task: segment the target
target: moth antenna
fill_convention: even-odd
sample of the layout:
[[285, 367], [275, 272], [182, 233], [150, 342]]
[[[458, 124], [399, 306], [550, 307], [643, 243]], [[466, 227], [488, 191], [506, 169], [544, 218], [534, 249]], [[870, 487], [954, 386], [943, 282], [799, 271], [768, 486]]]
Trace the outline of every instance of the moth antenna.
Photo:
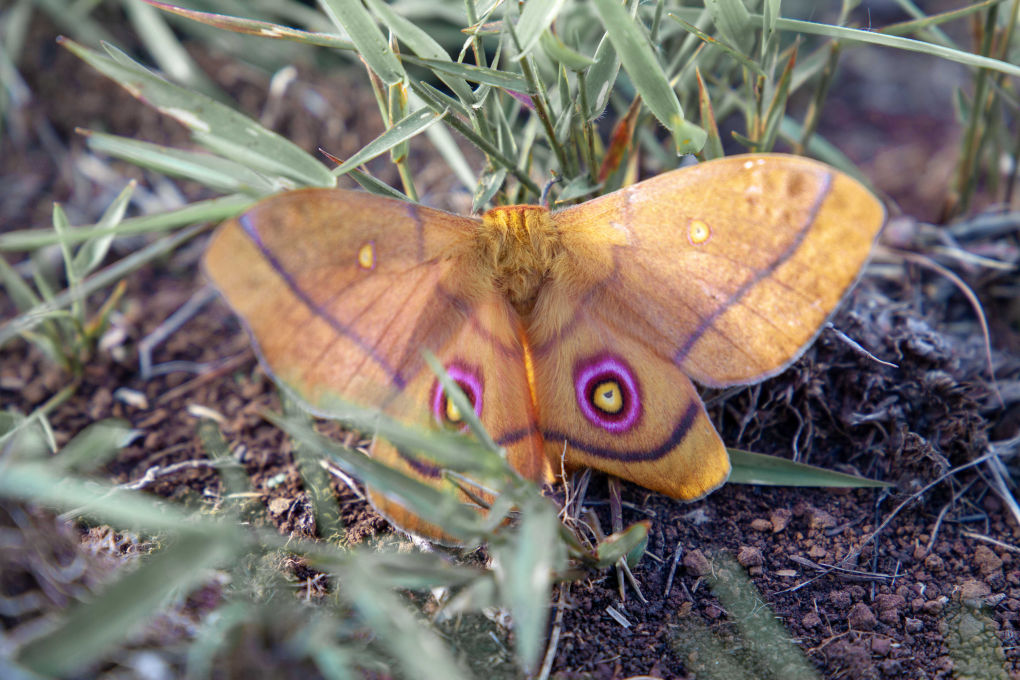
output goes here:
[[540, 205], [545, 208], [549, 209], [548, 199], [549, 193], [553, 185], [562, 181], [562, 177], [555, 175], [547, 181], [542, 190], [540, 198]]

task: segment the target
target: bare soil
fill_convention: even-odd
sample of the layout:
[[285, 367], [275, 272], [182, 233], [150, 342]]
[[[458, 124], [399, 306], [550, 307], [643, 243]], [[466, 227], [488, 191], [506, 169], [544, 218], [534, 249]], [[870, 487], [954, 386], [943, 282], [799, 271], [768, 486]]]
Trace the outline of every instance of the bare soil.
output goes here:
[[[735, 392], [705, 395], [726, 444], [891, 482], [890, 491], [780, 488], [728, 485], [701, 502], [686, 505], [624, 483], [624, 521], [652, 520], [648, 553], [634, 571], [645, 602], [631, 588], [622, 602], [614, 572], [594, 572], [559, 593], [555, 678], [704, 677], [713, 660], [704, 651], [714, 640], [752, 677], [759, 675], [753, 650], [711, 586], [726, 569], [720, 556], [730, 556], [745, 569], [761, 599], [824, 678], [1020, 677], [1020, 529], [988, 481], [986, 463], [945, 475], [987, 453], [991, 442], [1016, 437], [1020, 412], [1019, 310], [1008, 294], [1011, 279], [979, 269], [955, 268], [975, 289], [991, 322], [992, 362], [1003, 402], [991, 385], [980, 325], [965, 296], [942, 276], [883, 251], [833, 321], [835, 326], [894, 368], [879, 364], [827, 330], [797, 364], [773, 380]], [[204, 284], [198, 265], [200, 242], [132, 275], [115, 324], [124, 335], [90, 360], [77, 393], [50, 415], [60, 444], [97, 419], [121, 416], [143, 433], [105, 471], [118, 484], [141, 480], [149, 469], [204, 459], [194, 406], [222, 414], [221, 428], [232, 445], [245, 445], [241, 461], [256, 493], [251, 515], [288, 533], [316, 537], [315, 519], [285, 438], [258, 415], [261, 410], [279, 407], [274, 387], [258, 366], [241, 329], [222, 302], [213, 302], [154, 351], [154, 364], [184, 367], [143, 381], [138, 370], [137, 344]], [[186, 135], [53, 44], [51, 27], [36, 25], [22, 67], [36, 97], [0, 143], [0, 218], [4, 229], [48, 226], [52, 201], [62, 201], [78, 224], [93, 220], [124, 182], [81, 176], [85, 152], [73, 128], [90, 126], [164, 143], [186, 143]], [[927, 217], [938, 216], [944, 196], [933, 192], [927, 165], [951, 157], [952, 121], [930, 119], [912, 127], [906, 113], [861, 112], [862, 103], [835, 92], [836, 125], [825, 134], [854, 157], [893, 201]], [[8, 550], [0, 562], [2, 598], [36, 592], [46, 578], [39, 561], [86, 565], [41, 610], [57, 610], [95, 587], [108, 567], [145, 551], [145, 547], [96, 526], [71, 530], [39, 510], [0, 503], [0, 527], [17, 527], [24, 545], [37, 545], [37, 560], [19, 560]], [[326, 118], [283, 100], [274, 127], [310, 151], [320, 146], [341, 157], [378, 134], [378, 111], [358, 75], [300, 69], [300, 87], [314, 88], [329, 104]], [[0, 355], [0, 403], [29, 413], [68, 381], [30, 346], [16, 341]], [[196, 463], [143, 485], [148, 492], [194, 504], [220, 491], [219, 476]], [[255, 116], [264, 109], [266, 77], [198, 51], [201, 62]], [[337, 501], [353, 543], [391, 530], [343, 484], [336, 485]], [[429, 197], [450, 197], [453, 181], [422, 151], [415, 151]], [[1017, 262], [1016, 229], [1010, 235], [964, 244]], [[184, 621], [151, 636], [152, 648], [167, 652], [189, 633]], [[896, 246], [928, 247], [910, 219], [894, 223]], [[605, 530], [610, 527], [604, 482], [596, 476], [588, 493]], [[212, 585], [193, 595], [195, 620], [214, 608], [218, 590]], [[33, 616], [0, 616], [7, 632], [30, 623]], [[463, 209], [467, 197], [455, 194], [440, 205]], [[150, 182], [146, 174], [114, 162], [110, 167]], [[123, 400], [124, 388], [145, 396], [131, 404]], [[261, 663], [273, 668], [272, 651], [261, 649]], [[199, 188], [184, 185], [185, 196], [199, 196]]]

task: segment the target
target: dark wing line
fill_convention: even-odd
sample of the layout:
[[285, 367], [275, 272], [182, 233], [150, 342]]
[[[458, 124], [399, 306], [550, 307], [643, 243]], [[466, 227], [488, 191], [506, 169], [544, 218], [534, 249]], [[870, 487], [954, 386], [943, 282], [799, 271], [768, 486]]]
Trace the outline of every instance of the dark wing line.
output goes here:
[[523, 359], [523, 349], [519, 347], [515, 348], [507, 345], [500, 341], [487, 329], [477, 319], [473, 308], [469, 303], [446, 290], [441, 284], [437, 284], [437, 294], [443, 297], [452, 306], [462, 313], [477, 333], [491, 342], [504, 356]]
[[[376, 351], [379, 346], [398, 317], [398, 313], [396, 311], [387, 323], [381, 329], [371, 344], [372, 356], [376, 356]], [[431, 273], [428, 267], [424, 267], [421, 276], [413, 284], [408, 286], [408, 293], [400, 305], [394, 305], [396, 310], [401, 310], [405, 308], [407, 302], [415, 293], [419, 283], [424, 279], [428, 278]], [[402, 361], [395, 369], [397, 377], [402, 381], [401, 387], [408, 381], [402, 370], [405, 367]], [[350, 380], [352, 380], [356, 375], [361, 370], [368, 358], [367, 356], [356, 368], [352, 368]], [[384, 290], [373, 300], [373, 305], [388, 291]], [[367, 310], [371, 305], [364, 308]]]
[[543, 430], [542, 434], [547, 442], [558, 441], [564, 441], [571, 447], [596, 457], [627, 462], [647, 462], [661, 459], [681, 444], [694, 424], [698, 416], [702, 411], [700, 400], [694, 397], [681, 417], [667, 440], [657, 447], [644, 450], [621, 452], [621, 451], [579, 442], [568, 435], [554, 430]]
[[493, 439], [497, 444], [504, 447], [511, 445], [528, 437], [539, 431], [537, 424], [532, 421], [529, 426], [508, 432]]
[[404, 378], [382, 357], [375, 352], [374, 348], [349, 327], [317, 304], [299, 285], [292, 275], [283, 266], [277, 257], [265, 244], [248, 214], [239, 217], [239, 224], [258, 249], [269, 264], [278, 274], [294, 295], [318, 316], [331, 326], [335, 331], [346, 336], [370, 356], [388, 376], [393, 384], [401, 390], [406, 384]]
[[678, 366], [683, 363], [694, 346], [708, 330], [716, 319], [737, 303], [755, 286], [770, 275], [780, 266], [794, 255], [802, 243], [807, 233], [816, 219], [822, 204], [828, 195], [833, 177], [832, 173], [826, 172], [823, 183], [809, 212], [808, 218], [801, 226], [796, 237], [783, 253], [734, 292], [726, 302], [707, 317], [701, 320], [695, 331], [677, 351], [672, 359]]

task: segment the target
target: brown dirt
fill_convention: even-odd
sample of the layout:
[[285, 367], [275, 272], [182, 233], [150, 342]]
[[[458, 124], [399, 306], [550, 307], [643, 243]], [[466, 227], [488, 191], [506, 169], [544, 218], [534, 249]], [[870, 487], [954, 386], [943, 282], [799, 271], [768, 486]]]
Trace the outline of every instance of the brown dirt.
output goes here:
[[[794, 367], [769, 382], [726, 395], [708, 395], [711, 414], [729, 446], [796, 457], [804, 462], [890, 481], [894, 489], [841, 491], [728, 485], [702, 502], [684, 505], [630, 484], [623, 487], [624, 521], [652, 520], [648, 553], [634, 571], [647, 603], [630, 591], [621, 603], [614, 574], [594, 572], [565, 591], [554, 672], [561, 678], [614, 678], [638, 675], [685, 679], [706, 668], [704, 655], [683, 645], [703, 630], [754, 675], [754, 652], [710, 586], [724, 569], [718, 557], [728, 553], [746, 569], [762, 600], [824, 677], [1020, 677], [1020, 559], [1018, 526], [975, 468], [954, 475], [906, 502], [942, 474], [987, 452], [990, 441], [1017, 435], [1017, 313], [986, 273], [965, 271], [993, 321], [993, 361], [1008, 404], [1005, 412], [989, 387], [979, 328], [960, 293], [937, 274], [882, 256], [833, 320], [836, 326], [898, 369], [880, 366], [827, 331]], [[244, 444], [241, 462], [256, 492], [249, 518], [301, 536], [316, 536], [315, 522], [286, 438], [259, 417], [258, 411], [279, 406], [272, 384], [258, 367], [240, 328], [220, 301], [209, 306], [155, 351], [154, 363], [189, 362], [220, 368], [199, 374], [179, 370], [144, 381], [137, 371], [137, 343], [203, 285], [197, 266], [200, 247], [189, 247], [131, 276], [117, 323], [124, 338], [89, 362], [79, 391], [50, 416], [60, 444], [92, 421], [116, 415], [144, 433], [107, 470], [115, 483], [141, 479], [150, 468], [206, 458], [190, 407], [200, 405], [222, 415], [222, 429], [232, 445]], [[181, 143], [185, 135], [52, 44], [50, 28], [36, 26], [23, 70], [38, 97], [23, 114], [20, 136], [2, 140], [0, 214], [6, 228], [48, 225], [51, 201], [65, 201], [81, 223], [95, 218], [117, 188], [83, 180], [71, 172], [84, 149], [72, 128], [91, 125], [156, 141]], [[331, 104], [328, 122], [298, 108], [284, 110], [275, 128], [310, 150], [320, 145], [341, 156], [375, 135], [378, 115], [369, 94], [340, 75], [303, 74]], [[58, 562], [90, 555], [80, 577], [40, 610], [59, 609], [101, 580], [104, 564], [138, 551], [113, 534], [82, 529], [76, 543], [58, 524], [47, 544], [30, 537], [53, 520], [19, 506], [4, 503], [0, 525], [17, 526], [27, 544], [45, 545]], [[26, 413], [46, 400], [66, 379], [20, 341], [4, 349], [0, 364], [0, 402]], [[890, 156], [868, 159], [881, 189], [908, 192], [913, 202], [926, 191], [882, 179], [917, 174], [935, 153], [930, 136], [912, 135], [899, 141], [898, 172], [889, 171]], [[161, 496], [193, 503], [220, 491], [219, 475], [200, 465], [158, 478], [145, 488]], [[264, 78], [211, 57], [201, 59], [248, 111], [259, 111]], [[387, 532], [386, 524], [344, 485], [335, 488], [351, 541]], [[33, 591], [46, 578], [4, 551], [0, 582], [3, 597]], [[604, 483], [596, 477], [588, 494], [604, 528], [610, 527]], [[450, 179], [423, 160], [425, 183], [435, 195], [449, 194]], [[216, 604], [218, 590], [212, 585], [192, 596], [197, 618]], [[130, 405], [117, 396], [122, 387], [144, 394], [145, 406]], [[187, 627], [180, 624], [164, 640], [187, 639]], [[33, 618], [2, 616], [6, 630]], [[994, 657], [998, 676], [979, 664]], [[610, 606], [624, 616], [626, 626], [607, 614]], [[986, 633], [958, 637], [976, 626]]]

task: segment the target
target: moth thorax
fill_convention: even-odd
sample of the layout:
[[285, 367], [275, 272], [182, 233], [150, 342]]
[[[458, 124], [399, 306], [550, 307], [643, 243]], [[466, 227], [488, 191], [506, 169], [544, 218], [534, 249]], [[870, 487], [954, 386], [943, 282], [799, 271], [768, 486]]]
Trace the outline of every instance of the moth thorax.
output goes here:
[[526, 315], [533, 307], [538, 291], [549, 271], [560, 248], [559, 234], [548, 210], [540, 206], [519, 205], [495, 208], [484, 214], [479, 236], [481, 250], [485, 253], [492, 267], [497, 284], [520, 314]]

